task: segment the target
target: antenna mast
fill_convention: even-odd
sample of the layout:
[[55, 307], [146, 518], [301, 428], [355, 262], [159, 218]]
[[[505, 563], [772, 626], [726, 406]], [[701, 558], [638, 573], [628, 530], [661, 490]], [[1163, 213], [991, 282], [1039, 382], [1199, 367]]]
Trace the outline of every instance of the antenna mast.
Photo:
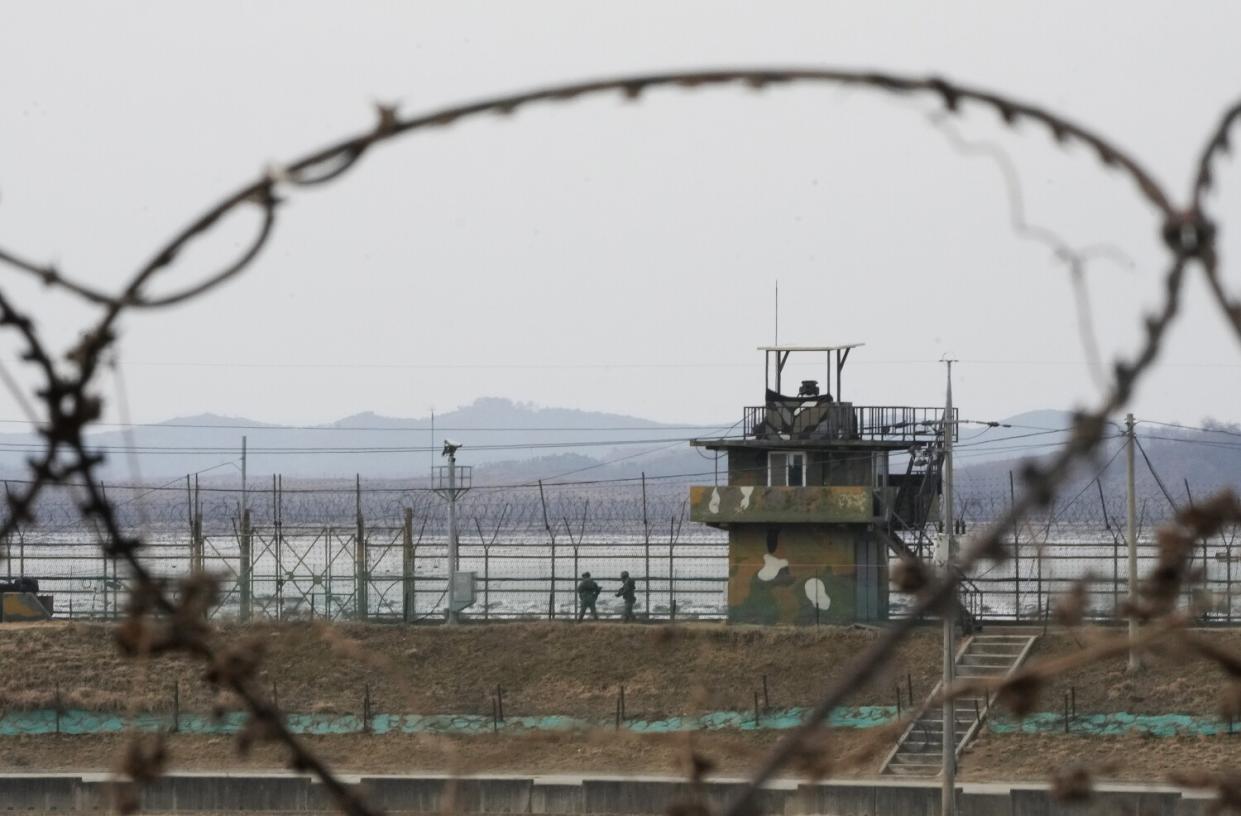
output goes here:
[[773, 345], [779, 346], [779, 286], [778, 279], [775, 280], [775, 316], [774, 337], [774, 341]]

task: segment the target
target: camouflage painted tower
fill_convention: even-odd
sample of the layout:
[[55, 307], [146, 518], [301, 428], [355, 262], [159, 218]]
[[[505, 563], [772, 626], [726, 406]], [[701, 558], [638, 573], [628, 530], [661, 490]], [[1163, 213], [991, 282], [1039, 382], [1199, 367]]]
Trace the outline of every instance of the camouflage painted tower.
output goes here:
[[[741, 436], [696, 439], [693, 445], [728, 454], [728, 484], [690, 487], [691, 519], [729, 531], [729, 621], [744, 623], [844, 623], [887, 619], [889, 610], [888, 561], [890, 553], [922, 555], [932, 542], [926, 525], [938, 512], [944, 407], [862, 406], [841, 400], [841, 375], [854, 345], [817, 347], [777, 346], [760, 348], [766, 359], [765, 405], [744, 408]], [[815, 363], [825, 380], [801, 380], [792, 395], [784, 393], [784, 371], [792, 354]]]

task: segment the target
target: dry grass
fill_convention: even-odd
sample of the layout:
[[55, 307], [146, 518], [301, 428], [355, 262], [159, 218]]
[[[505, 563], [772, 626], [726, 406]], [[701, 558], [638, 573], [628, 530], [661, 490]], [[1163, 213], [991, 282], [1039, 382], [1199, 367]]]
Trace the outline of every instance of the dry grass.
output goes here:
[[[716, 709], [749, 709], [766, 673], [774, 706], [808, 705], [843, 672], [849, 658], [880, 633], [864, 628], [758, 628], [700, 625], [677, 627], [529, 623], [447, 628], [301, 624], [225, 627], [222, 639], [250, 638], [265, 649], [265, 682], [278, 685], [281, 705], [289, 711], [358, 713], [365, 685], [370, 684], [376, 711], [431, 713], [490, 713], [490, 695], [497, 682], [504, 684], [506, 714], [560, 714], [597, 718], [612, 716], [617, 686], [624, 682], [629, 716], [639, 718], [689, 714]], [[608, 731], [462, 737], [429, 735], [339, 736], [311, 738], [315, 750], [341, 768], [360, 771], [673, 772], [684, 763], [690, 745], [717, 763], [719, 773], [741, 773], [752, 766], [781, 734], [724, 732], [646, 736]], [[58, 685], [63, 706], [99, 710], [168, 710], [173, 679], [180, 679], [183, 711], [207, 711], [218, 701], [199, 679], [199, 667], [183, 658], [165, 658], [154, 664], [120, 658], [112, 642], [112, 627], [87, 623], [0, 628], [0, 661], [6, 668], [0, 699], [3, 708], [40, 708], [53, 706]], [[1227, 768], [1241, 761], [1241, 737], [1089, 737], [1081, 735], [996, 735], [985, 732], [964, 757], [962, 771], [967, 779], [1042, 780], [1057, 765], [1086, 762], [1101, 778], [1154, 780], [1165, 767]], [[1219, 711], [1221, 675], [1212, 665], [1168, 654], [1152, 656], [1146, 672], [1128, 676], [1123, 657], [1105, 659], [1053, 681], [1042, 694], [1041, 710], [1059, 710], [1064, 690], [1075, 688], [1079, 713], [1113, 712], [1210, 714]], [[0, 738], [0, 767], [11, 769], [108, 769], [124, 743], [124, 736]], [[893, 737], [881, 728], [868, 732], [834, 732], [818, 747], [821, 755], [788, 771], [793, 774], [829, 770], [833, 776], [872, 775]], [[892, 704], [896, 679], [911, 673], [918, 695], [927, 693], [939, 674], [938, 630], [921, 630], [899, 650], [894, 674], [853, 692], [853, 704]], [[173, 737], [173, 763], [180, 768], [281, 768], [285, 760], [270, 746], [245, 759], [236, 757], [231, 737]], [[1089, 644], [1090, 633], [1052, 633], [1038, 643], [1033, 659], [1061, 657]], [[1225, 648], [1241, 651], [1241, 632], [1211, 631], [1203, 635]]]
[[[1217, 664], [1174, 648], [1178, 641], [1174, 636], [1164, 648], [1144, 655], [1144, 669], [1136, 675], [1127, 672], [1127, 656], [1123, 654], [1099, 659], [1090, 664], [1054, 678], [1041, 692], [1039, 709], [1057, 711], [1063, 707], [1064, 696], [1072, 691], [1079, 714], [1126, 712], [1136, 714], [1156, 714], [1177, 713], [1202, 715], [1219, 713], [1228, 678]], [[1037, 642], [1030, 659], [1037, 660], [1053, 656], [1063, 656], [1088, 646], [1103, 630], [1084, 630], [1076, 633], [1052, 633]], [[1210, 642], [1236, 654], [1241, 654], [1241, 632], [1226, 630], [1204, 630], [1199, 633]], [[1121, 630], [1110, 630], [1113, 635]]]
[[[459, 628], [300, 623], [223, 628], [221, 639], [249, 638], [265, 651], [263, 682], [276, 685], [282, 707], [297, 712], [358, 713], [368, 683], [376, 712], [489, 714], [495, 684], [504, 685], [506, 711], [513, 714], [561, 714], [606, 718], [613, 712], [618, 685], [625, 684], [628, 714], [643, 719], [725, 709], [749, 710], [766, 673], [773, 707], [812, 704], [830, 682], [839, 679], [850, 657], [879, 635], [879, 630], [853, 627], [759, 628], [705, 624], [674, 627], [535, 622]], [[163, 657], [157, 664], [121, 658], [113, 643], [113, 626], [100, 624], [62, 623], [0, 629], [0, 708], [27, 709], [53, 707], [58, 687], [62, 706], [107, 711], [167, 711], [171, 706], [173, 681], [180, 681], [181, 710], [207, 712], [220, 700], [200, 681], [201, 668], [184, 657]], [[1141, 675], [1127, 674], [1124, 656], [1106, 658], [1053, 680], [1042, 692], [1039, 709], [1060, 710], [1065, 692], [1074, 689], [1079, 714], [1112, 712], [1212, 714], [1219, 712], [1224, 675], [1207, 661], [1178, 654], [1153, 654]], [[940, 676], [937, 633], [923, 629], [900, 648], [892, 673], [852, 694], [850, 703], [893, 705], [897, 680], [904, 689], [911, 674], [916, 695], [922, 699]], [[1032, 660], [1067, 655], [1090, 644], [1091, 632], [1053, 632], [1036, 643]], [[1213, 630], [1202, 633], [1212, 642], [1241, 654], [1241, 632]]]
[[1089, 768], [1097, 779], [1120, 781], [1165, 782], [1170, 770], [1191, 768], [1198, 770], [1232, 773], [1241, 761], [1241, 736], [1189, 736], [1159, 737], [1137, 734], [1118, 736], [996, 734], [985, 732], [963, 757], [961, 765], [962, 778], [968, 781], [1044, 781], [1053, 769], [1075, 765]]
[[[850, 657], [881, 635], [877, 630], [859, 627], [759, 628], [704, 625], [669, 627], [544, 622], [446, 628], [379, 625], [326, 625], [304, 623], [223, 628], [219, 636], [228, 641], [246, 637], [265, 652], [262, 682], [277, 687], [281, 707], [294, 712], [358, 713], [368, 684], [376, 712], [489, 714], [495, 684], [504, 686], [506, 713], [607, 717], [613, 713], [618, 686], [624, 683], [629, 716], [651, 718], [726, 709], [749, 710], [766, 673], [773, 707], [812, 704], [830, 683], [841, 678]], [[16, 708], [52, 706], [58, 684], [64, 704], [91, 709], [166, 711], [171, 706], [173, 680], [180, 680], [182, 711], [209, 711], [217, 700], [199, 679], [201, 669], [183, 657], [166, 657], [153, 664], [119, 657], [108, 625], [60, 624], [0, 631], [0, 662], [7, 667], [0, 689], [0, 705]], [[893, 673], [853, 693], [852, 704], [894, 704], [898, 677], [903, 689], [911, 673], [916, 695], [926, 695], [939, 675], [936, 634], [927, 629], [900, 648]]]

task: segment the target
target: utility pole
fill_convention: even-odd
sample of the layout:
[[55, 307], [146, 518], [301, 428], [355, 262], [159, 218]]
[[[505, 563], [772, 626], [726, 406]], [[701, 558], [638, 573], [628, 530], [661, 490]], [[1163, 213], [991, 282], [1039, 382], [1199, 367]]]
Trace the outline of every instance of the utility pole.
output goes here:
[[242, 444], [242, 453], [241, 520], [241, 535], [239, 543], [239, 612], [242, 622], [250, 622], [252, 611], [252, 592], [253, 584], [252, 575], [253, 559], [252, 548], [251, 519], [248, 507], [247, 482], [247, 438], [243, 435]]
[[412, 528], [413, 510], [407, 506], [404, 510], [402, 534], [402, 576], [403, 596], [402, 609], [404, 622], [411, 623], [416, 619], [416, 602], [414, 578], [415, 562], [415, 555]]
[[468, 479], [464, 473], [460, 472], [456, 464], [455, 454], [461, 445], [445, 439], [442, 454], [448, 461], [448, 466], [440, 468], [441, 475], [436, 481], [435, 492], [448, 500], [448, 580], [447, 595], [448, 607], [446, 620], [449, 625], [459, 623], [459, 615], [457, 593], [458, 555], [458, 538], [456, 505], [458, 497], [469, 489]]
[[358, 620], [365, 621], [369, 613], [369, 568], [366, 541], [366, 530], [362, 507], [362, 495], [360, 485], [360, 474], [355, 474], [355, 519], [356, 523], [355, 542], [355, 616]]
[[1140, 670], [1140, 663], [1136, 649], [1138, 634], [1138, 624], [1136, 613], [1138, 574], [1137, 564], [1135, 466], [1135, 423], [1133, 414], [1129, 413], [1126, 417], [1127, 536], [1128, 570], [1128, 596], [1130, 609], [1129, 634], [1131, 645], [1128, 662], [1128, 671], [1132, 673]]
[[[955, 627], [957, 596], [955, 592], [946, 602], [942, 614], [943, 636], [943, 670], [941, 691], [945, 697], [942, 706], [942, 783], [941, 816], [956, 816], [955, 785], [955, 701], [947, 695], [955, 677]], [[943, 424], [943, 534], [940, 539], [939, 561], [944, 580], [951, 580], [954, 567], [953, 536], [955, 529], [953, 486], [953, 438], [956, 430], [953, 409], [951, 369], [953, 360], [945, 359], [947, 370], [946, 402]]]
[[448, 454], [449, 462], [448, 484], [449, 492], [449, 528], [448, 555], [450, 570], [450, 581], [448, 595], [448, 623], [453, 624], [458, 623], [458, 612], [456, 608], [456, 576], [458, 569], [458, 539], [456, 509], [456, 474], [455, 449], [449, 448]]
[[201, 506], [199, 479], [196, 473], [194, 479], [193, 504], [193, 520], [191, 558], [191, 571], [200, 575], [205, 569], [203, 531], [203, 522]]
[[241, 506], [242, 511], [246, 510], [248, 506], [247, 501], [247, 437], [243, 435], [242, 441], [241, 462]]

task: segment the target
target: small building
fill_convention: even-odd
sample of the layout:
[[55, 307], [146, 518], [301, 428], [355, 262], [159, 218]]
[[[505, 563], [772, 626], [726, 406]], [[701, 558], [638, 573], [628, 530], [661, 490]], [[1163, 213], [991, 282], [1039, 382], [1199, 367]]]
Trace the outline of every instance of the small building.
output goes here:
[[[728, 621], [762, 624], [844, 623], [887, 620], [889, 610], [888, 566], [891, 553], [920, 555], [930, 540], [926, 526], [938, 513], [945, 408], [859, 405], [843, 400], [840, 380], [849, 355], [862, 344], [816, 347], [776, 346], [759, 348], [765, 355], [765, 404], [744, 409], [740, 436], [694, 439], [692, 445], [727, 454], [727, 484], [690, 487], [691, 519], [729, 531]], [[807, 378], [785, 394], [784, 371], [792, 355], [823, 357], [823, 381]]]

